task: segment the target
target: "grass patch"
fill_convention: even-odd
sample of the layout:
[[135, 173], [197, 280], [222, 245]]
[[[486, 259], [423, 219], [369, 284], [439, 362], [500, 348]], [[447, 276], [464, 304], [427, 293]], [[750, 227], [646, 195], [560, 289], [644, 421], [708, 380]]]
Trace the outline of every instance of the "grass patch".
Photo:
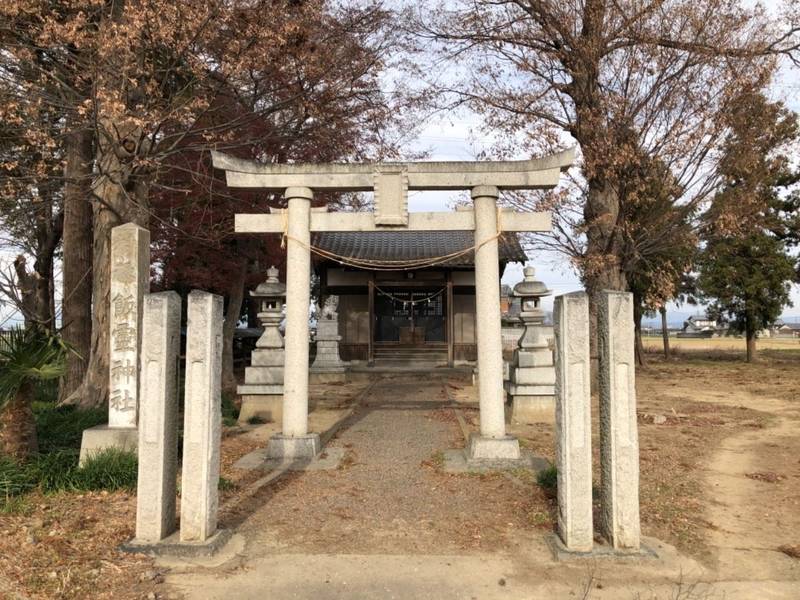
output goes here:
[[76, 481], [75, 472], [78, 468], [79, 452], [73, 449], [61, 449], [49, 453], [41, 454], [33, 458], [23, 466], [41, 491], [45, 493], [56, 492], [62, 490], [76, 489]]
[[120, 490], [132, 491], [136, 489], [138, 473], [138, 462], [136, 453], [115, 448], [108, 448], [93, 455], [86, 460], [84, 465], [75, 471], [75, 489], [86, 490], [107, 490], [111, 491]]
[[537, 474], [536, 480], [538, 485], [546, 491], [551, 492], [557, 491], [558, 482], [557, 477], [557, 469], [555, 465], [551, 465]]
[[220, 477], [218, 484], [218, 489], [224, 492], [233, 490], [237, 488], [237, 485], [232, 481], [224, 477]]
[[9, 502], [11, 498], [24, 494], [36, 487], [36, 483], [29, 472], [24, 467], [9, 457], [0, 456], [0, 505]]
[[247, 419], [247, 423], [251, 425], [255, 425], [264, 424], [267, 422], [261, 417], [257, 415], [255, 415]]

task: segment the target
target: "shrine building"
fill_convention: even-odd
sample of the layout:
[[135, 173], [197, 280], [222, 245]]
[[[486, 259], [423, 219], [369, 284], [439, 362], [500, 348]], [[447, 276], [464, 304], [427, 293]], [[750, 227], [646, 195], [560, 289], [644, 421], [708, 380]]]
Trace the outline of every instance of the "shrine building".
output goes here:
[[[320, 277], [320, 297], [339, 296], [339, 348], [342, 360], [350, 362], [351, 366], [366, 365], [380, 367], [424, 366], [428, 368], [474, 364], [477, 359], [474, 237], [473, 231], [385, 231], [319, 232], [312, 235], [312, 245], [317, 250], [314, 271]], [[506, 232], [497, 238], [500, 278], [509, 262], [526, 262], [516, 233]], [[411, 267], [399, 271], [399, 265]]]

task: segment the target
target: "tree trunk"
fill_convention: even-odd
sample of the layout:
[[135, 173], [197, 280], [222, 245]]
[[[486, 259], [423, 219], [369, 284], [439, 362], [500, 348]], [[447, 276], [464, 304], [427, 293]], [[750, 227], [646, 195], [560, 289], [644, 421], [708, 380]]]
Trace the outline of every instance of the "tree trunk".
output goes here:
[[234, 369], [233, 348], [234, 334], [241, 315], [247, 269], [247, 260], [242, 258], [239, 267], [229, 289], [228, 302], [223, 329], [222, 381], [222, 392], [231, 396], [235, 396], [238, 383]]
[[596, 389], [598, 369], [598, 307], [602, 290], [627, 290], [627, 280], [621, 269], [619, 256], [620, 248], [620, 241], [616, 231], [619, 208], [619, 199], [617, 193], [610, 184], [601, 184], [596, 180], [589, 183], [590, 188], [584, 209], [584, 219], [586, 224], [587, 246], [585, 259], [583, 265], [583, 278], [589, 298], [590, 320], [590, 351], [592, 378], [592, 390]]
[[669, 359], [670, 353], [670, 347], [669, 334], [667, 320], [667, 313], [666, 308], [667, 307], [663, 306], [660, 308], [661, 318], [663, 349], [665, 359]]
[[756, 346], [756, 331], [751, 319], [746, 317], [745, 327], [746, 341], [746, 362], [753, 362], [757, 359]]
[[33, 395], [33, 384], [29, 381], [24, 381], [14, 395], [6, 404], [0, 412], [0, 450], [3, 454], [23, 462], [38, 451], [38, 444], [35, 419], [31, 407], [31, 402]]
[[92, 162], [92, 131], [74, 131], [67, 136], [64, 199], [63, 268], [62, 336], [72, 349], [67, 356], [65, 373], [60, 382], [59, 399], [64, 400], [79, 387], [85, 375], [91, 348], [92, 336], [92, 249], [93, 245], [92, 206], [90, 199], [90, 190]]
[[644, 352], [642, 336], [642, 324], [643, 312], [640, 299], [634, 294], [634, 320], [635, 342], [635, 350], [636, 360], [639, 366], [646, 367], [646, 361], [644, 356]]
[[93, 304], [91, 345], [86, 374], [80, 386], [64, 402], [85, 408], [102, 406], [108, 402], [110, 333], [109, 328], [110, 309], [111, 230], [122, 223], [133, 222], [144, 227], [148, 227], [148, 190], [144, 174], [132, 175], [130, 162], [122, 151], [130, 141], [138, 139], [133, 131], [124, 136], [117, 127], [106, 126], [98, 144], [96, 162], [99, 172], [92, 202], [94, 228], [92, 267], [93, 279], [92, 292]]

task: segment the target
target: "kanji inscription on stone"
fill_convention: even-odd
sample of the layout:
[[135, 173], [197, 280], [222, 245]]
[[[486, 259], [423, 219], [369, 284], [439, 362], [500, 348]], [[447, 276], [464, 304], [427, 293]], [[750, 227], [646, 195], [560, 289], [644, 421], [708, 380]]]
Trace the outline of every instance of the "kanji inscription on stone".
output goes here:
[[139, 377], [138, 372], [143, 295], [149, 292], [149, 232], [135, 224], [129, 223], [113, 229], [111, 239], [111, 276], [109, 329], [110, 333], [109, 394], [109, 426], [113, 428], [129, 428], [137, 426]]

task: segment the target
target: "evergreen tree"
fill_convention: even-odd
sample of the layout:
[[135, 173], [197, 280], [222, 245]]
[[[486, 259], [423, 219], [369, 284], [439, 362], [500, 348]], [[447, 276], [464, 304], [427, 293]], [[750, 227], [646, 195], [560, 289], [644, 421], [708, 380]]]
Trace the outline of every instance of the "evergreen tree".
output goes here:
[[798, 136], [797, 116], [779, 103], [772, 103], [759, 93], [744, 93], [729, 117], [730, 133], [723, 148], [724, 154], [718, 170], [723, 184], [704, 217], [704, 236], [706, 244], [699, 261], [698, 289], [709, 304], [709, 314], [728, 318], [733, 328], [747, 336], [747, 362], [755, 359], [757, 333], [774, 322], [789, 303], [791, 282], [796, 278], [795, 261], [789, 254], [789, 246], [797, 242], [796, 222], [800, 199], [797, 194], [789, 194], [787, 188], [798, 182], [798, 174], [792, 171], [787, 158], [781, 151]]

